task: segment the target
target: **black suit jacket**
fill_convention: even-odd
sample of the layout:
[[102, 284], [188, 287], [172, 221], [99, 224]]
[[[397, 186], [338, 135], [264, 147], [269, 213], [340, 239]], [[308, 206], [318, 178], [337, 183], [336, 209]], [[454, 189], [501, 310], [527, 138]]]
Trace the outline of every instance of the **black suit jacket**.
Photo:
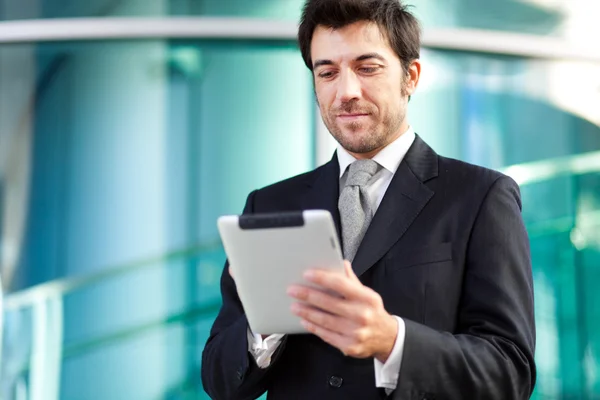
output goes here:
[[[535, 343], [532, 278], [528, 238], [522, 221], [519, 188], [513, 180], [497, 172], [439, 156], [418, 136], [394, 176], [354, 259], [353, 267], [361, 282], [379, 292], [388, 312], [403, 318], [406, 325], [405, 343], [397, 388], [389, 397], [393, 399], [489, 399], [508, 400], [529, 398], [535, 383], [534, 347]], [[373, 359], [352, 359], [313, 335], [291, 335], [286, 337], [267, 369], [259, 369], [248, 352], [247, 321], [226, 265], [221, 281], [223, 303], [203, 353], [202, 377], [205, 390], [215, 399], [254, 399], [267, 390], [269, 399], [377, 399], [385, 397], [384, 391], [375, 387]], [[315, 170], [250, 193], [244, 213], [326, 209], [331, 212], [339, 229], [338, 197], [339, 165], [335, 156], [330, 162]]]

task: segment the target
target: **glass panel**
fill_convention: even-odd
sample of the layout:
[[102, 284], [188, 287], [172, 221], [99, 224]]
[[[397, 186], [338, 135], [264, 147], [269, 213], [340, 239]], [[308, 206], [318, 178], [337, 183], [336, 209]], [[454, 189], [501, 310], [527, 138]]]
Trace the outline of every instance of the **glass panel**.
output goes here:
[[580, 305], [580, 313], [578, 322], [581, 327], [579, 334], [582, 345], [579, 353], [582, 370], [582, 385], [588, 399], [600, 398], [600, 295], [598, 291], [598, 284], [600, 277], [600, 174], [587, 174], [577, 178], [576, 185], [578, 193], [576, 229], [572, 234], [572, 241], [577, 251], [575, 260], [577, 264], [576, 275], [577, 287], [577, 298]]
[[[502, 56], [426, 51], [423, 58], [423, 74], [419, 89], [411, 102], [411, 122], [418, 132], [442, 154], [505, 171], [521, 184], [523, 215], [530, 235], [535, 286], [537, 333], [537, 365], [539, 374], [534, 399], [553, 399], [566, 398], [591, 399], [599, 397], [599, 348], [600, 328], [597, 307], [600, 297], [595, 287], [600, 270], [598, 257], [600, 246], [600, 115], [600, 65], [565, 61], [536, 61]], [[567, 83], [564, 79], [565, 75], [574, 77]]]
[[409, 0], [405, 2], [414, 6], [413, 10], [426, 28], [469, 28], [504, 31], [553, 36], [563, 38], [578, 44], [593, 44], [592, 40], [600, 31], [594, 17], [600, 10], [600, 4], [595, 0], [580, 0], [576, 1], [556, 0], [498, 0], [491, 2], [476, 0]]
[[84, 2], [71, 0], [44, 2], [33, 0], [0, 0], [0, 20], [11, 20], [45, 18], [107, 17], [117, 16], [122, 17], [142, 16], [147, 17], [172, 16], [205, 16], [259, 18], [293, 21], [295, 23], [299, 19], [304, 0], [225, 0], [123, 0], [119, 1], [107, 0], [89, 0]]
[[184, 398], [209, 398], [203, 394], [199, 373], [202, 347], [207, 338], [209, 328], [220, 306], [220, 295], [214, 291], [215, 282], [196, 281], [197, 292], [204, 293], [203, 298], [187, 303], [176, 294], [181, 291], [181, 283], [188, 274], [188, 264], [193, 263], [196, 271], [207, 267], [198, 260], [208, 257], [218, 258], [223, 262], [225, 255], [220, 245], [210, 250], [202, 245], [184, 252], [165, 255], [163, 260], [148, 260], [132, 265], [125, 265], [80, 279], [74, 278], [41, 286], [9, 297], [5, 311], [6, 320], [2, 366], [2, 399], [58, 399], [101, 398], [141, 398], [145, 399]]
[[[87, 281], [89, 275], [109, 273], [109, 277], [64, 295], [60, 292], [19, 310], [8, 312], [4, 341], [3, 390], [16, 398], [37, 399], [35, 392], [58, 393], [65, 398], [85, 398], [92, 390], [100, 398], [162, 398], [164, 394], [188, 389], [199, 392], [199, 354], [219, 304], [219, 280], [225, 258], [218, 237], [216, 222], [218, 215], [241, 212], [249, 191], [310, 169], [314, 163], [314, 103], [310, 76], [292, 43], [271, 42], [122, 41], [0, 46], [0, 240], [0, 262], [4, 284], [14, 293], [53, 280], [75, 276]], [[110, 273], [113, 269], [130, 271], [115, 278]]]
[[186, 247], [193, 243], [218, 241], [216, 218], [221, 214], [241, 212], [246, 194], [254, 189], [310, 169], [313, 164], [313, 98], [310, 76], [292, 45], [276, 44], [141, 41], [100, 43], [24, 45], [0, 47], [0, 141], [0, 180], [3, 184], [2, 236], [6, 250], [2, 253], [9, 272], [4, 282], [13, 290], [76, 273], [90, 272]]
[[[424, 51], [422, 73], [418, 91], [412, 98], [410, 108], [411, 124], [436, 149], [445, 155], [492, 168], [501, 168], [522, 163], [547, 160], [560, 161], [575, 154], [600, 151], [600, 90], [600, 63], [533, 60], [497, 55], [485, 55], [439, 51]], [[543, 164], [535, 169], [536, 176], [545, 177], [557, 172], [554, 167]], [[511, 169], [520, 183], [538, 179], [522, 173], [517, 169]], [[569, 173], [573, 166], [570, 161], [554, 164]], [[591, 160], [584, 164], [598, 165]], [[568, 81], [565, 76], [572, 76]]]

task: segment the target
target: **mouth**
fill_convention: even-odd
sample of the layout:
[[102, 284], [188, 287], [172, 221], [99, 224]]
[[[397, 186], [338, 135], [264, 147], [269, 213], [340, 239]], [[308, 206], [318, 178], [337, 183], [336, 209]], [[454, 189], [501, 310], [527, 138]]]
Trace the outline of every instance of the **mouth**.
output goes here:
[[337, 118], [343, 121], [352, 121], [368, 117], [369, 115], [370, 114], [362, 113], [355, 113], [351, 114], [341, 114], [337, 115]]

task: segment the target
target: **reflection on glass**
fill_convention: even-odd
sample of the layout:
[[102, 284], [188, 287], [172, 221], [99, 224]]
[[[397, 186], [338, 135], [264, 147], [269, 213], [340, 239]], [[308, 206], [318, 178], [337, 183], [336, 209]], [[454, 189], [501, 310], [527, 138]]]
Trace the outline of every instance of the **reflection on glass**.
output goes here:
[[[538, 381], [533, 399], [594, 398], [600, 396], [598, 341], [600, 337], [599, 292], [591, 287], [597, 282], [600, 250], [600, 127], [600, 93], [595, 88], [599, 78], [600, 64], [555, 61], [535, 61], [492, 55], [487, 56], [452, 52], [426, 51], [423, 57], [423, 82], [411, 103], [411, 122], [422, 136], [443, 154], [504, 171], [520, 183], [524, 216], [530, 236], [534, 273], [536, 304]], [[563, 78], [566, 71], [578, 78], [570, 81], [567, 91]]]
[[265, 0], [205, 0], [201, 1], [193, 0], [122, 0], [118, 1], [106, 0], [92, 0], [84, 2], [72, 0], [39, 4], [35, 2], [24, 2], [14, 3], [9, 0], [0, 0], [0, 20], [12, 20], [54, 18], [116, 17], [135, 17], [188, 16], [232, 17], [259, 18], [281, 20], [288, 20], [295, 23], [299, 18], [304, 0], [287, 0], [283, 1]]
[[[106, 42], [0, 46], [0, 189], [0, 257], [4, 284], [13, 295], [6, 313], [2, 383], [4, 394], [56, 393], [61, 398], [85, 398], [89, 392], [100, 398], [159, 398], [188, 384], [193, 393], [201, 392], [198, 373], [201, 349], [219, 302], [219, 281], [224, 259], [215, 223], [218, 215], [242, 212], [245, 196], [254, 189], [310, 169], [314, 162], [312, 131], [314, 103], [310, 78], [292, 43], [121, 41]], [[49, 292], [27, 292], [29, 286], [49, 284]]]

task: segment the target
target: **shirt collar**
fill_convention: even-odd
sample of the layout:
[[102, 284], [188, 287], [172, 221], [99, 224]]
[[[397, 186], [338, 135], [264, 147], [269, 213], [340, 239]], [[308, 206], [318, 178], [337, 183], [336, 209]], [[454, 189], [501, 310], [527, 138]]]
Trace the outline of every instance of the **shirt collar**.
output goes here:
[[[406, 154], [413, 143], [416, 136], [411, 126], [407, 131], [391, 143], [384, 148], [372, 158], [375, 161], [385, 169], [391, 173], [394, 174]], [[341, 178], [350, 164], [356, 160], [353, 156], [348, 153], [342, 146], [338, 144], [337, 149], [337, 156], [340, 169], [339, 177]]]

